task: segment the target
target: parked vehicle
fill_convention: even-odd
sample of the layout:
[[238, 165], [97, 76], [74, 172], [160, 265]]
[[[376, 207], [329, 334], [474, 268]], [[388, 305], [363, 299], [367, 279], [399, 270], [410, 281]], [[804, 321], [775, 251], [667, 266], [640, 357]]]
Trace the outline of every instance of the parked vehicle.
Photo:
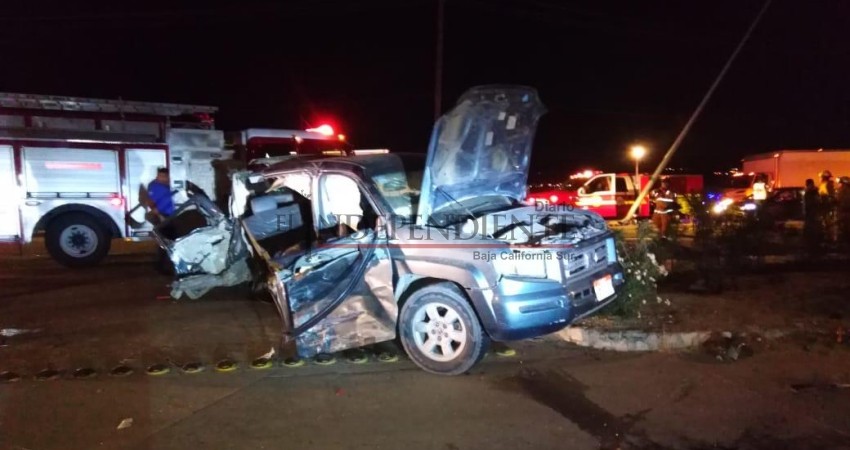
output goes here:
[[802, 221], [804, 217], [803, 189], [794, 187], [781, 187], [773, 190], [759, 208], [753, 200], [748, 200], [741, 204], [742, 211], [753, 213], [758, 209], [759, 218], [769, 223], [783, 223], [789, 221]]
[[517, 340], [554, 332], [612, 302], [624, 284], [624, 273], [618, 262], [613, 235], [599, 215], [582, 210], [543, 214], [524, 202], [533, 134], [544, 108], [533, 88], [486, 86], [467, 91], [454, 108], [436, 123], [426, 159], [418, 155], [388, 154], [331, 158], [297, 157], [271, 165], [261, 172], [234, 174], [229, 219], [202, 195], [195, 195], [174, 220], [198, 210], [207, 224], [185, 235], [172, 238], [156, 234], [173, 259], [179, 276], [172, 295], [198, 295], [215, 286], [235, 284], [253, 278], [269, 290], [281, 315], [284, 343], [294, 342], [301, 358], [400, 338], [406, 352], [420, 368], [436, 374], [453, 375], [465, 372], [484, 356], [489, 341]]
[[[648, 175], [640, 175], [638, 184], [634, 175], [623, 173], [599, 173], [592, 176], [575, 191], [567, 190], [547, 190], [530, 193], [526, 200], [527, 203], [532, 204], [549, 205], [571, 205], [577, 208], [594, 212], [600, 214], [603, 218], [611, 220], [624, 217], [638, 196], [640, 189], [648, 183], [650, 179]], [[703, 188], [703, 179], [701, 175], [682, 175], [678, 174], [665, 177], [670, 182], [672, 190], [680, 194], [691, 193], [700, 193]], [[651, 216], [652, 208], [648, 198], [645, 198], [635, 216], [645, 218]]]
[[577, 198], [578, 189], [583, 185], [586, 180], [597, 174], [602, 172], [588, 169], [569, 176], [569, 178], [563, 182], [557, 183], [552, 183], [538, 184], [530, 186], [526, 202], [533, 205], [543, 205], [574, 206]]
[[805, 179], [817, 179], [819, 173], [825, 170], [831, 171], [835, 176], [850, 175], [850, 150], [842, 150], [820, 149], [818, 150], [781, 150], [774, 152], [754, 155], [743, 158], [742, 171], [749, 182], [749, 190], [746, 196], [751, 195], [752, 184], [756, 176], [760, 174], [766, 175], [768, 179], [768, 186], [772, 189], [785, 187], [802, 188], [805, 184]]
[[743, 158], [742, 170], [729, 176], [720, 191], [720, 195], [715, 200], [712, 210], [718, 214], [724, 213], [732, 204], [738, 208], [745, 207], [744, 203], [752, 199], [754, 182], [759, 179], [766, 179], [767, 191], [783, 188], [803, 189], [806, 179], [812, 179], [818, 182], [818, 174], [824, 170], [828, 170], [837, 176], [850, 174], [850, 150], [781, 150], [774, 152], [753, 155]]
[[[590, 178], [578, 191], [575, 205], [581, 209], [593, 211], [608, 219], [617, 219], [625, 216], [639, 194], [639, 189], [634, 176], [627, 174], [603, 173]], [[637, 217], [648, 217], [650, 213], [650, 204], [646, 198], [638, 210]], [[641, 188], [649, 182], [649, 176], [641, 175], [639, 179]]]
[[[212, 172], [207, 141], [218, 132], [210, 128], [208, 117], [216, 108], [201, 106], [0, 93], [0, 188], [4, 193], [0, 202], [0, 241], [27, 244], [39, 233], [44, 232], [46, 247], [53, 258], [66, 266], [78, 267], [97, 264], [108, 252], [113, 238], [139, 239], [150, 235], [152, 228], [145, 220], [143, 209], [137, 209], [141, 191], [156, 175], [157, 167], [169, 167], [172, 173], [172, 187], [179, 190], [185, 187], [186, 177], [190, 174], [200, 180]], [[206, 159], [207, 171], [199, 170], [198, 159]]]

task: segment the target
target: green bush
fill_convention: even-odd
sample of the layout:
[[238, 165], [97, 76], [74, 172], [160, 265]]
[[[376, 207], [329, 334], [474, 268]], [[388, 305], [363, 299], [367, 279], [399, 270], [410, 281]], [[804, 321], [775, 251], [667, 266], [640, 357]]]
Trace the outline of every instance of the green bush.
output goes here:
[[615, 232], [616, 240], [620, 262], [625, 271], [625, 284], [618, 300], [612, 304], [606, 312], [616, 315], [627, 317], [640, 317], [641, 306], [651, 302], [660, 303], [665, 301], [658, 295], [657, 282], [668, 274], [666, 268], [659, 264], [656, 255], [659, 249], [658, 234], [649, 222], [643, 221], [638, 223], [637, 236], [634, 242], [629, 242], [624, 239], [620, 231]]

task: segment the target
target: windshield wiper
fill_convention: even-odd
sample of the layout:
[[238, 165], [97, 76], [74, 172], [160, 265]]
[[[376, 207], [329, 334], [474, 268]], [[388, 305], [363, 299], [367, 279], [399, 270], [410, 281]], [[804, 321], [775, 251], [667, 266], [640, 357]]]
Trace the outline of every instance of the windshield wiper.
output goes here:
[[[449, 194], [440, 186], [435, 189], [435, 192], [439, 191], [447, 198], [453, 202], [462, 209], [465, 213], [471, 220], [475, 220], [476, 216], [472, 212], [471, 210], [458, 201], [453, 197]], [[452, 221], [453, 222], [443, 224], [443, 226], [448, 226], [456, 224], [462, 222], [462, 220]]]

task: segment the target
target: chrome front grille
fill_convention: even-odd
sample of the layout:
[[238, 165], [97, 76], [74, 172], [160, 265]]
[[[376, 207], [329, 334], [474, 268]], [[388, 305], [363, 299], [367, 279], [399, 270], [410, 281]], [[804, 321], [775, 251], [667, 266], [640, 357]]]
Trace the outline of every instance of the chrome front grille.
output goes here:
[[568, 278], [576, 276], [585, 272], [604, 267], [608, 265], [607, 251], [605, 242], [603, 241], [590, 246], [571, 250], [568, 254], [562, 261], [564, 277]]

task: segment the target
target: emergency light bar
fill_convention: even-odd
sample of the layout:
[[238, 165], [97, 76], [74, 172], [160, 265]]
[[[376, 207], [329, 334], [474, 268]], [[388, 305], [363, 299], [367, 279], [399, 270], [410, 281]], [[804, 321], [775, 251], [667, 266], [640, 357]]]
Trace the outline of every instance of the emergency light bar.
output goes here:
[[314, 128], [309, 128], [304, 131], [318, 133], [327, 136], [333, 136], [335, 133], [333, 127], [327, 124], [324, 124]]
[[577, 179], [588, 179], [595, 175], [602, 173], [601, 171], [597, 170], [592, 170], [588, 169], [574, 174], [569, 176], [569, 178], [574, 180]]
[[353, 154], [356, 155], [366, 155], [385, 154], [389, 153], [389, 149], [355, 149], [357, 150], [353, 150]]

